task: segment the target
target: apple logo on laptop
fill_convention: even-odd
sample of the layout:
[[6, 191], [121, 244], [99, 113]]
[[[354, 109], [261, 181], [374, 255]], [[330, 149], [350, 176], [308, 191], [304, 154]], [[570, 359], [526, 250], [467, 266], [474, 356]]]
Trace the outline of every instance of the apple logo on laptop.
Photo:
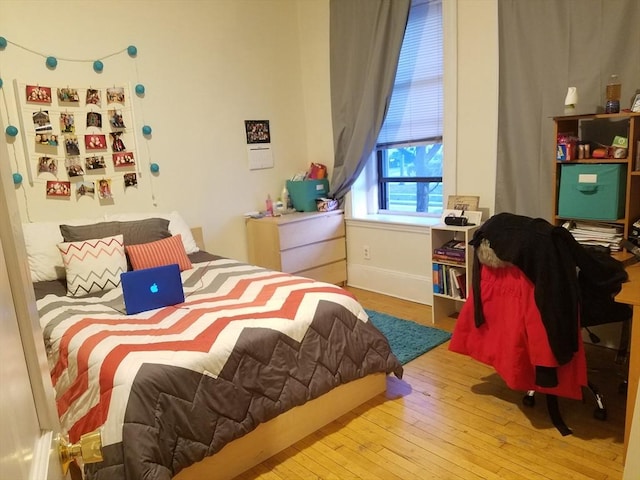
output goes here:
[[156, 283], [155, 283], [151, 285], [150, 288], [151, 293], [158, 293], [159, 289]]

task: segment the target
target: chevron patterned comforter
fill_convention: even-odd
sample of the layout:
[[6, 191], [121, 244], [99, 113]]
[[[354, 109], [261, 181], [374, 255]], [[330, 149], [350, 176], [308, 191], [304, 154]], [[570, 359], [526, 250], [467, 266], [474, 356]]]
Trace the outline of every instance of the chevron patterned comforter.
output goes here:
[[101, 480], [168, 480], [180, 470], [220, 450], [225, 444], [253, 430], [256, 426], [339, 385], [375, 372], [402, 374], [402, 367], [390, 350], [387, 340], [369, 321], [361, 305], [346, 290], [333, 285], [268, 270], [224, 258], [197, 264], [182, 274], [186, 303], [129, 316], [125, 315], [120, 288], [81, 298], [47, 295], [37, 301], [48, 354], [59, 416], [72, 442], [78, 440], [81, 434], [102, 428], [104, 462], [84, 466], [87, 478]]

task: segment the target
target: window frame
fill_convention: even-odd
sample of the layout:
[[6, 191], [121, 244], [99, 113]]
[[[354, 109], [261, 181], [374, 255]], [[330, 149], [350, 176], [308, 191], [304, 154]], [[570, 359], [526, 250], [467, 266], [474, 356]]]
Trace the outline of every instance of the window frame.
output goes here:
[[[444, 192], [444, 167], [445, 163], [444, 152], [445, 147], [443, 139], [444, 123], [444, 109], [442, 105], [444, 101], [445, 69], [445, 48], [443, 43], [441, 55], [442, 64], [438, 73], [440, 77], [439, 89], [441, 89], [440, 96], [436, 98], [436, 104], [440, 103], [439, 117], [435, 116], [440, 127], [439, 135], [423, 138], [401, 138], [397, 141], [376, 143], [373, 155], [376, 167], [377, 203], [378, 211], [386, 213], [408, 213], [390, 209], [390, 193], [389, 185], [393, 183], [416, 184], [422, 183], [439, 184]], [[437, 143], [442, 145], [442, 167], [440, 176], [419, 177], [413, 176], [387, 176], [386, 172], [388, 166], [385, 152], [391, 149], [407, 147], [417, 147]], [[440, 39], [444, 44], [445, 34], [445, 17], [443, 1], [435, 1], [440, 4], [441, 11], [440, 24], [442, 29]], [[410, 213], [421, 215], [435, 215], [428, 212], [428, 206], [426, 207], [427, 211], [416, 211], [420, 203], [416, 202], [415, 206], [416, 210]], [[430, 0], [413, 0], [412, 8], [430, 3]], [[417, 117], [418, 122], [423, 118], [427, 119], [430, 117]], [[429, 77], [416, 77], [423, 81]], [[410, 42], [415, 42], [415, 37], [410, 37]], [[444, 209], [444, 194], [441, 208]], [[394, 89], [399, 86], [396, 82]], [[418, 88], [417, 92], [422, 91]]]

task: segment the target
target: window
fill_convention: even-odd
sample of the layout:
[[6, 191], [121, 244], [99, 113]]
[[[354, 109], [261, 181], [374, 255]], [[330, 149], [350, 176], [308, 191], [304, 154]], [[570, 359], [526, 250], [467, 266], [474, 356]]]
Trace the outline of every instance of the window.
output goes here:
[[376, 145], [378, 196], [378, 209], [392, 212], [417, 212], [427, 214], [441, 214], [443, 207], [442, 174], [443, 152], [443, 51], [442, 0], [413, 0], [402, 46], [390, 105]]

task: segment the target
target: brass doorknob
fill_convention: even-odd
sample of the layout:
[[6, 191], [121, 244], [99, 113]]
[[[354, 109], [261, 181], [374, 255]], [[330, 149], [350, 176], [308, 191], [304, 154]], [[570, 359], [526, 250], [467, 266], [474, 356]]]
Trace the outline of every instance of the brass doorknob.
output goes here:
[[67, 439], [59, 434], [58, 439], [58, 454], [63, 471], [63, 474], [67, 474], [71, 462], [77, 458], [81, 458], [84, 463], [95, 463], [103, 460], [101, 449], [102, 445], [100, 429], [86, 434], [81, 436], [80, 441], [74, 444], [69, 443]]

